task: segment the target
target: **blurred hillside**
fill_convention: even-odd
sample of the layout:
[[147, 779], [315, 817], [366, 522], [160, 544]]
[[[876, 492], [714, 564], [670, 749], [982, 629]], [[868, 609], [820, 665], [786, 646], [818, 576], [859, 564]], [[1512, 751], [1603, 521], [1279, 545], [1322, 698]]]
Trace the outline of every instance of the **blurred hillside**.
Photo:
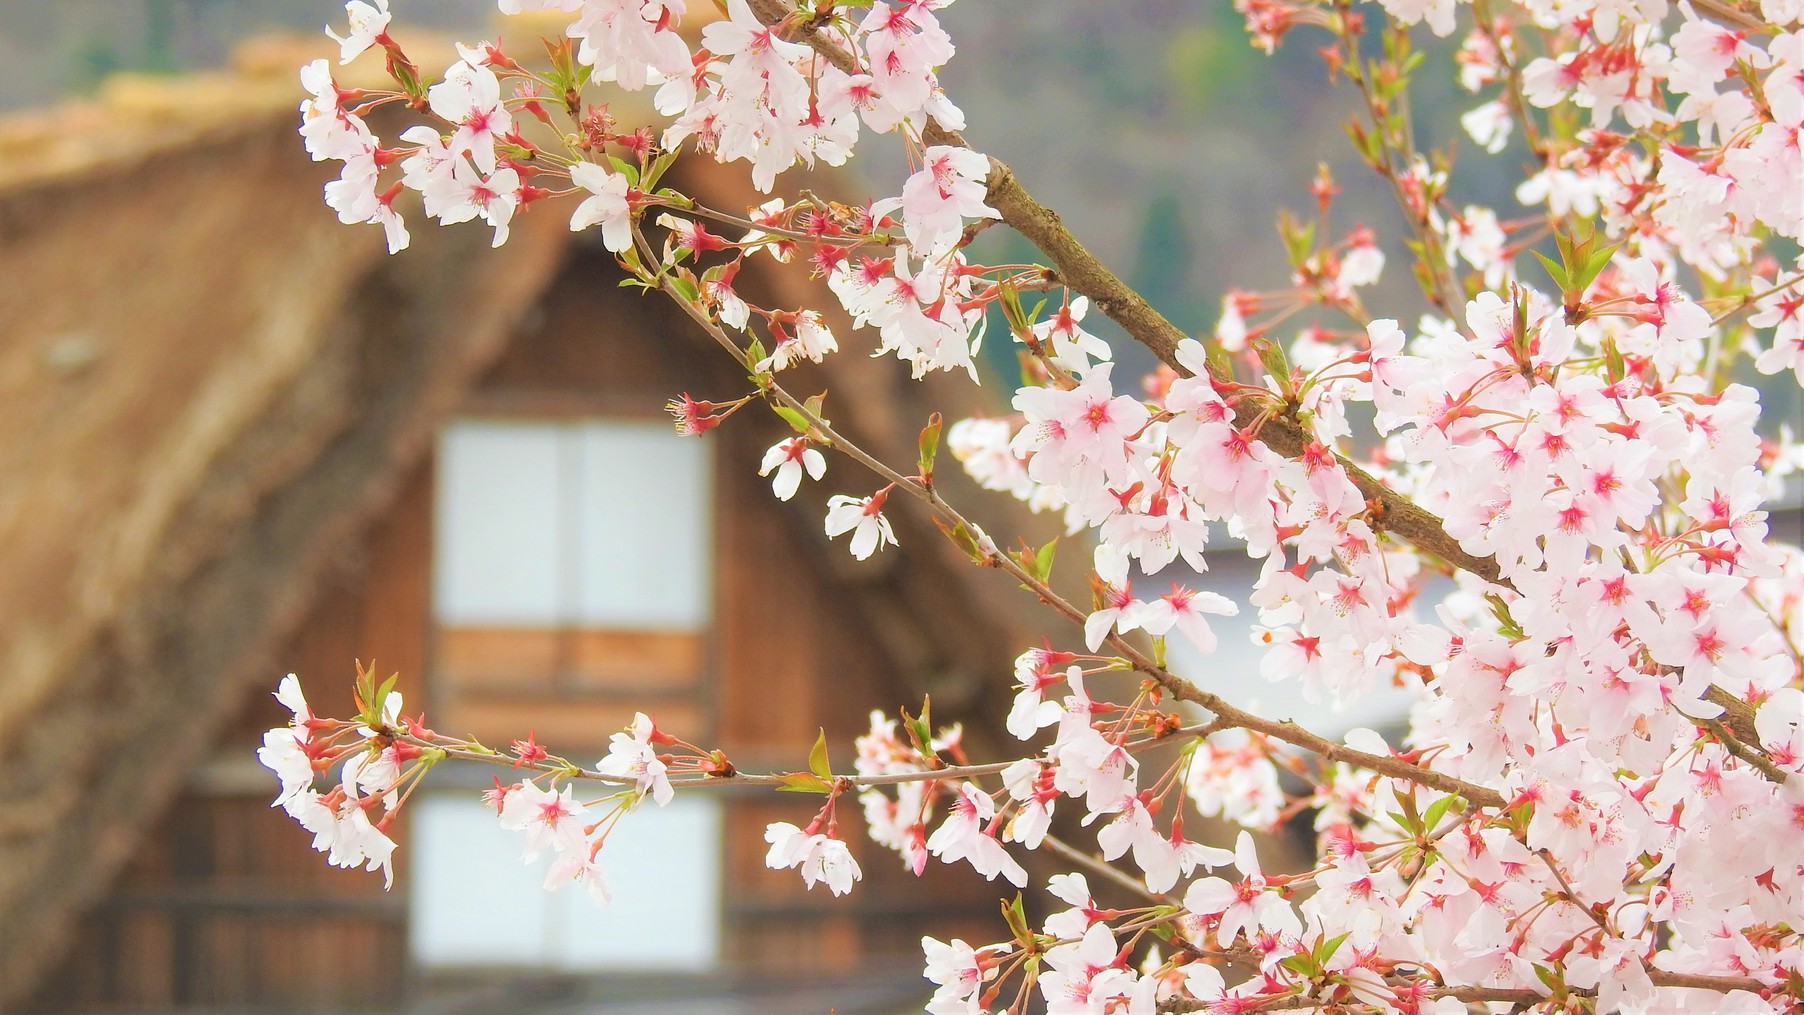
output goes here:
[[[1381, 233], [1396, 220], [1380, 182], [1354, 160], [1340, 129], [1351, 108], [1344, 93], [1324, 97], [1322, 67], [1309, 38], [1270, 59], [1249, 46], [1230, 4], [1169, 0], [1106, 4], [1076, 0], [966, 0], [943, 15], [961, 51], [944, 74], [950, 92], [968, 113], [973, 141], [1013, 165], [1033, 190], [1072, 221], [1075, 231], [1183, 327], [1200, 331], [1210, 327], [1226, 287], [1271, 288], [1284, 278], [1271, 226], [1278, 206], [1307, 207], [1307, 185], [1318, 161], [1329, 161], [1346, 192], [1347, 209], [1364, 208]], [[62, 0], [0, 5], [0, 109], [42, 104], [59, 96], [90, 91], [105, 74], [120, 70], [166, 72], [220, 64], [238, 40], [269, 30], [312, 31], [343, 16], [334, 0]], [[493, 0], [393, 0], [397, 15], [411, 23], [475, 35], [495, 28]], [[1430, 101], [1421, 125], [1436, 134], [1453, 125], [1458, 107]], [[1395, 311], [1406, 315], [1416, 308], [1405, 279], [1396, 272]]]

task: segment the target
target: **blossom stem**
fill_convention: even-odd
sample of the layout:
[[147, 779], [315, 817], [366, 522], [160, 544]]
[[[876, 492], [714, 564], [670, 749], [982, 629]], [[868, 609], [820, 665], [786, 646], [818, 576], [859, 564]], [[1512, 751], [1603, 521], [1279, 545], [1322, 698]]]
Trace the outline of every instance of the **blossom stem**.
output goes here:
[[1168, 895], [1152, 892], [1140, 881], [1128, 875], [1113, 865], [1084, 852], [1056, 836], [1049, 834], [1042, 841], [1052, 852], [1080, 866], [1117, 886], [1160, 905], [1174, 904], [1174, 900]]

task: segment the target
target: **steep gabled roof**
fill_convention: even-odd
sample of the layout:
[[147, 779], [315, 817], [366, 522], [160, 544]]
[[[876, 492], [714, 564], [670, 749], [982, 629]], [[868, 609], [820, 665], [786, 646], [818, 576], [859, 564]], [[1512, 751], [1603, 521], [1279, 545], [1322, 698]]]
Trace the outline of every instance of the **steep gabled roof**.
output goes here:
[[[0, 123], [0, 433], [0, 544], [8, 548], [0, 572], [0, 927], [0, 1006], [17, 999], [57, 955], [79, 913], [100, 898], [144, 828], [163, 811], [247, 694], [270, 685], [275, 652], [302, 619], [334, 555], [386, 508], [405, 474], [564, 264], [571, 236], [556, 209], [519, 217], [508, 245], [491, 252], [482, 228], [436, 230], [400, 258], [384, 256], [379, 230], [343, 228], [317, 198], [332, 167], [308, 162], [294, 135], [294, 70], [317, 46], [271, 42], [248, 47], [232, 73], [116, 81], [96, 100]], [[896, 512], [905, 550], [853, 571], [862, 607], [886, 618], [886, 648], [994, 695], [1030, 628], [1033, 605], [1002, 576], [973, 568], [910, 503]], [[911, 384], [893, 364], [868, 360], [838, 321], [845, 350], [818, 371], [836, 422], [890, 461], [908, 462], [929, 407], [955, 410], [980, 398], [962, 383]], [[678, 170], [682, 185], [722, 208], [757, 203], [736, 172], [691, 159]], [[819, 302], [789, 273], [754, 279], [788, 307]], [[956, 492], [969, 489], [950, 467], [943, 480]]]

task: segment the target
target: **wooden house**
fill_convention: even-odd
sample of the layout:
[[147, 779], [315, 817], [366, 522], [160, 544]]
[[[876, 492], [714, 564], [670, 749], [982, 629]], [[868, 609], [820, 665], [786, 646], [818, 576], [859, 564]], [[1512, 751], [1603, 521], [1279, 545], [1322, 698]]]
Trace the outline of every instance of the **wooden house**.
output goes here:
[[[894, 512], [900, 545], [860, 564], [820, 532], [826, 494], [875, 488], [846, 461], [792, 503], [775, 501], [755, 465], [783, 426], [748, 412], [703, 439], [679, 438], [660, 409], [671, 396], [735, 397], [745, 380], [672, 306], [619, 287], [611, 256], [567, 229], [567, 209], [532, 209], [498, 251], [481, 228], [416, 227], [416, 247], [390, 259], [376, 231], [341, 227], [317, 197], [330, 168], [308, 162], [293, 132], [297, 43], [251, 46], [228, 74], [117, 82], [96, 101], [0, 124], [0, 131], [0, 616], [0, 1011], [530, 1010], [533, 997], [621, 997], [632, 991], [755, 991], [830, 969], [858, 977], [836, 1002], [847, 1013], [894, 969], [916, 998], [921, 933], [995, 936], [994, 888], [946, 868], [920, 882], [849, 828], [867, 879], [848, 901], [762, 866], [766, 822], [805, 819], [817, 804], [783, 794], [701, 793], [632, 816], [608, 848], [618, 904], [598, 911], [577, 891], [547, 895], [476, 799], [492, 772], [448, 767], [408, 806], [394, 891], [375, 874], [332, 870], [271, 801], [276, 783], [251, 755], [262, 730], [284, 719], [268, 692], [292, 669], [323, 713], [347, 712], [354, 660], [374, 660], [436, 728], [500, 742], [531, 732], [556, 751], [592, 761], [637, 708], [692, 742], [719, 746], [747, 770], [799, 769], [820, 727], [842, 763], [869, 710], [933, 699], [936, 718], [973, 714], [1007, 696], [1011, 661], [1040, 617], [1003, 575], [974, 568], [907, 503]], [[913, 385], [892, 363], [871, 361], [842, 323], [843, 352], [799, 383], [827, 391], [833, 420], [894, 461], [908, 461], [928, 408], [971, 402], [968, 386]], [[735, 172], [692, 158], [678, 166], [679, 184], [722, 208], [756, 203]], [[818, 301], [792, 274], [740, 276], [783, 306]], [[792, 1010], [769, 995], [745, 1010]], [[998, 519], [1009, 505], [972, 493]]]

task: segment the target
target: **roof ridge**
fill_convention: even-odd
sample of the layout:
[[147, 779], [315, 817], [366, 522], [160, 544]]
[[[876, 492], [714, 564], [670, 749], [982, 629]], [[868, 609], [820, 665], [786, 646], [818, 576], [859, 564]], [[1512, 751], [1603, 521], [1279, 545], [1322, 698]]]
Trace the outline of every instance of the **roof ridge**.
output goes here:
[[[123, 71], [106, 77], [96, 94], [0, 116], [0, 193], [81, 180], [205, 141], [268, 128], [282, 116], [294, 114], [304, 94], [297, 77], [299, 67], [311, 60], [330, 56], [335, 48], [329, 40], [296, 33], [258, 35], [235, 47], [225, 67], [168, 74]], [[341, 82], [356, 87], [380, 87], [389, 82], [380, 59], [364, 57], [332, 71]], [[422, 36], [416, 42], [428, 45], [436, 39]]]

